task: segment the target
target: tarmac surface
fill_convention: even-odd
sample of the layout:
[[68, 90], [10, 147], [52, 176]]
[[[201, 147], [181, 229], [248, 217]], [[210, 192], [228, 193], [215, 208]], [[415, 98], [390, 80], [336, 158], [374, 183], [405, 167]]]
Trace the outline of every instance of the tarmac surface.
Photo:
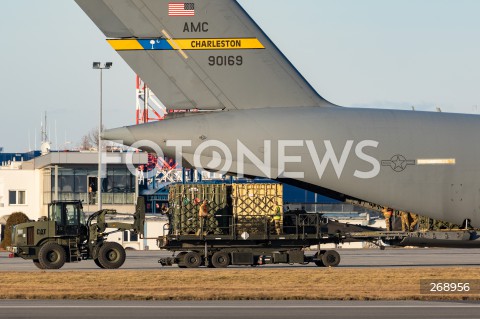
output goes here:
[[[403, 248], [394, 248], [385, 250], [373, 249], [337, 249], [341, 256], [341, 262], [338, 268], [369, 268], [374, 267], [378, 268], [407, 267], [421, 268], [422, 267], [438, 267], [459, 266], [480, 267], [480, 249], [463, 249], [417, 248], [413, 249]], [[171, 256], [171, 253], [163, 251], [127, 251], [127, 258], [125, 263], [121, 269], [126, 270], [138, 270], [179, 269], [175, 266], [171, 267], [162, 267], [158, 262], [158, 258]], [[29, 271], [38, 270], [30, 260], [24, 260], [20, 258], [8, 258], [8, 253], [0, 252], [0, 271]], [[88, 260], [77, 263], [67, 264], [59, 271], [86, 270], [102, 270], [96, 266], [92, 260]], [[269, 265], [258, 267], [256, 269], [269, 268], [294, 268], [311, 269], [313, 270], [317, 268], [313, 263], [306, 265]], [[243, 269], [251, 269], [250, 267], [236, 266], [232, 266], [228, 268]]]
[[[401, 318], [480, 318], [480, 302], [461, 302], [431, 301], [427, 302], [413, 301], [380, 302], [376, 301], [216, 301], [194, 302], [144, 301], [50, 300], [0, 300], [0, 318], [111, 318], [207, 318], [211, 319], [220, 318], [260, 318], [264, 319], [275, 318], [357, 318], [388, 319]], [[480, 249], [409, 249], [395, 248], [386, 250], [360, 249], [337, 250], [341, 255], [342, 261], [339, 268], [410, 268], [462, 266], [480, 268]], [[127, 251], [127, 259], [122, 269], [127, 270], [140, 270], [179, 269], [175, 267], [161, 267], [157, 262], [160, 257], [170, 256], [171, 253], [160, 251]], [[32, 262], [18, 258], [8, 258], [8, 253], [0, 252], [0, 271], [39, 271]], [[59, 271], [102, 271], [91, 260], [66, 265]], [[297, 265], [293, 266], [267, 265], [255, 269], [287, 268], [292, 269], [318, 269], [313, 265]], [[229, 267], [235, 269], [252, 269], [249, 267]]]
[[331, 319], [344, 318], [369, 318], [373, 319], [418, 318], [432, 319], [445, 318], [479, 318], [480, 310], [480, 304], [471, 302], [420, 302], [412, 301], [390, 302], [372, 302], [354, 301], [350, 302], [330, 301], [253, 301], [167, 302], [95, 301], [75, 301], [61, 300], [53, 301], [31, 300], [5, 300], [0, 302], [0, 318], [47, 318], [51, 319], [62, 318], [74, 319], [79, 318], [177, 318], [214, 319], [219, 318], [240, 319], [249, 318], [275, 319], [284, 318], [327, 318]]

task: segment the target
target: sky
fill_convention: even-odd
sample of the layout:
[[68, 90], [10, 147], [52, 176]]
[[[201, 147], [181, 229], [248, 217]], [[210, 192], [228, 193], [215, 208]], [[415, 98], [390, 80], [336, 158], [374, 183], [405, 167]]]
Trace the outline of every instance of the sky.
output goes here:
[[[294, 65], [323, 97], [336, 104], [347, 107], [384, 108], [408, 110], [413, 106], [418, 110], [435, 111], [438, 107], [444, 112], [478, 114], [480, 110], [480, 18], [480, 0], [301, 0], [238, 0], [241, 4]], [[98, 125], [99, 99], [99, 71], [92, 69], [92, 61], [113, 61], [113, 68], [104, 73], [104, 125], [109, 128], [135, 124], [135, 74], [106, 42], [104, 36], [73, 0], [1, 0], [0, 5], [0, 29], [2, 33], [2, 44], [0, 52], [0, 147], [4, 146], [4, 152], [22, 152], [39, 147], [42, 112], [48, 112], [49, 136], [54, 149], [72, 148], [79, 145], [80, 138]]]

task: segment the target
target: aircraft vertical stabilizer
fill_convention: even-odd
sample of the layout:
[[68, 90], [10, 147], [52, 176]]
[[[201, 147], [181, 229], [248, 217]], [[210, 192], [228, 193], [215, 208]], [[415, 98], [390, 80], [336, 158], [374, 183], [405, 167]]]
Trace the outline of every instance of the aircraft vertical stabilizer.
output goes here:
[[78, 4], [109, 39], [109, 43], [148, 85], [169, 109], [203, 109], [207, 110], [230, 109], [247, 109], [271, 107], [319, 106], [333, 106], [319, 95], [285, 57], [235, 0], [187, 0], [190, 2], [174, 2], [166, 0], [75, 0]]

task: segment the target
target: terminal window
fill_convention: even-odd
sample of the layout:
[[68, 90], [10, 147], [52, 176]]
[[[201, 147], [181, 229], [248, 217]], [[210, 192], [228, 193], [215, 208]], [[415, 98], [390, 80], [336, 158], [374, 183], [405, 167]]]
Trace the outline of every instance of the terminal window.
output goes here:
[[[91, 205], [96, 204], [98, 187], [97, 184], [97, 170], [86, 168], [59, 168], [57, 181], [53, 170], [46, 170], [44, 180], [44, 204], [49, 203], [54, 196], [55, 190], [55, 183], [58, 182], [58, 198], [62, 200], [80, 200]], [[107, 174], [102, 180], [100, 186], [102, 190], [102, 202], [105, 204], [133, 204], [135, 199], [135, 176], [131, 174], [127, 168], [121, 167], [115, 167], [112, 165], [107, 168]]]
[[12, 205], [25, 205], [26, 203], [26, 191], [22, 190], [10, 190], [9, 193], [9, 204]]

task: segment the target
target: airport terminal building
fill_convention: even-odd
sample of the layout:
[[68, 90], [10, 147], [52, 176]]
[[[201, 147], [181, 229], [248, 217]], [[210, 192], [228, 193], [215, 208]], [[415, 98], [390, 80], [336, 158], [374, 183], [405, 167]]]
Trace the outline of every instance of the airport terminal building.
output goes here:
[[[35, 220], [42, 216], [47, 216], [48, 204], [53, 200], [83, 200], [85, 212], [93, 212], [97, 210], [98, 172], [98, 152], [52, 152], [42, 156], [36, 157], [28, 161], [13, 161], [3, 162], [0, 168], [0, 223], [5, 224], [6, 217], [14, 212], [24, 212], [30, 219]], [[148, 160], [146, 153], [139, 153], [113, 152], [107, 154], [108, 162], [105, 166], [105, 174], [102, 180], [102, 196], [103, 208], [114, 209], [120, 212], [133, 213], [135, 209], [135, 201], [138, 194], [138, 177], [130, 172], [126, 164], [129, 160], [134, 166], [145, 164]]]

